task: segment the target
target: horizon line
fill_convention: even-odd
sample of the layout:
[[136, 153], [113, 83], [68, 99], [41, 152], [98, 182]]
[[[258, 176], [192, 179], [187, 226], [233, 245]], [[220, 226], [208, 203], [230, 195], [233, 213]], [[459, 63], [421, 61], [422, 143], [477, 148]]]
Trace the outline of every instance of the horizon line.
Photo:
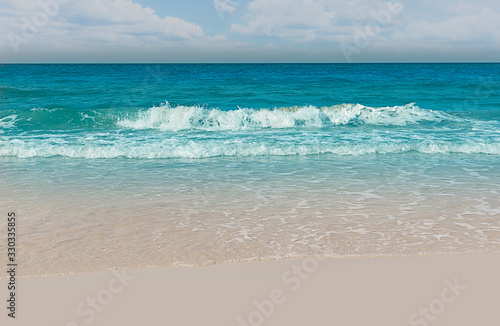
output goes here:
[[121, 65], [130, 64], [130, 65], [137, 64], [344, 64], [348, 65], [363, 64], [499, 64], [500, 61], [407, 61], [396, 61], [392, 62], [386, 61], [378, 62], [380, 61], [375, 61], [371, 62], [0, 62], [0, 65], [23, 64], [82, 64], [80, 65], [89, 64], [95, 64], [99, 65], [108, 64], [123, 64]]

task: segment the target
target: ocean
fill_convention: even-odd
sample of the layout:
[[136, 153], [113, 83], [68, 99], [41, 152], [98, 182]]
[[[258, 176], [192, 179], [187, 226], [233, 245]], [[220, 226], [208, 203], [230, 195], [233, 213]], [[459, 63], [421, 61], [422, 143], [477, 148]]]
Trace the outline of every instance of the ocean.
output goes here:
[[19, 247], [24, 275], [72, 274], [122, 267], [177, 265], [199, 266], [208, 264], [318, 256], [341, 257], [394, 256], [500, 252], [500, 64], [92, 64], [0, 65], [0, 206], [5, 211], [15, 211], [19, 216]]

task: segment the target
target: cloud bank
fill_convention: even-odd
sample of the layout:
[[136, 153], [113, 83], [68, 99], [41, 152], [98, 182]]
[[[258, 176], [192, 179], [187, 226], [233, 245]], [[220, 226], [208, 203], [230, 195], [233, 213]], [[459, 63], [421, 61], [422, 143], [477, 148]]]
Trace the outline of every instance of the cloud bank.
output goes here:
[[0, 7], [0, 61], [71, 61], [147, 61], [238, 61], [321, 61], [326, 62], [367, 61], [497, 61], [500, 48], [500, 2], [491, 0], [444, 0], [439, 2], [428, 0], [401, 1], [367, 0], [213, 0], [211, 12], [203, 11], [197, 17], [192, 2], [183, 2], [181, 16], [169, 15], [162, 17], [154, 10], [141, 4], [141, 0], [2, 0]]
[[159, 17], [154, 10], [129, 0], [26, 0], [21, 2], [13, 0], [4, 0], [0, 8], [3, 14], [0, 19], [0, 34], [7, 36], [0, 45], [3, 53], [13, 52], [17, 53], [38, 51], [43, 52], [52, 49], [56, 51], [67, 51], [72, 52], [78, 49], [89, 50], [89, 48], [118, 50], [127, 51], [146, 47], [161, 48], [179, 42], [200, 39], [204, 37], [204, 31], [198, 24], [189, 22], [175, 17]]

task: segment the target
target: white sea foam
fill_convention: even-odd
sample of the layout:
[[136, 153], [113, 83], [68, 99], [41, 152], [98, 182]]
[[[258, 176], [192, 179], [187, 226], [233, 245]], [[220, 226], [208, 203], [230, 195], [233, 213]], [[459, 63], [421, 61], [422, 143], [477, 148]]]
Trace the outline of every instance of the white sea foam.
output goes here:
[[0, 119], [0, 130], [2, 129], [13, 128], [18, 117], [16, 117], [18, 116], [14, 114], [1, 118]]
[[262, 156], [281, 156], [304, 155], [327, 154], [356, 156], [372, 154], [391, 154], [413, 152], [436, 154], [449, 154], [453, 153], [466, 154], [479, 154], [500, 155], [500, 142], [491, 143], [473, 142], [462, 143], [442, 142], [425, 142], [413, 143], [379, 142], [332, 144], [325, 143], [293, 144], [270, 142], [245, 142], [240, 139], [231, 140], [215, 139], [201, 141], [187, 140], [154, 140], [148, 141], [132, 140], [125, 137], [112, 143], [104, 143], [91, 138], [81, 139], [77, 142], [69, 142], [61, 139], [33, 140], [18, 140], [0, 141], [0, 156], [28, 158], [35, 157], [51, 157], [58, 156], [74, 158], [126, 158], [149, 159], [172, 158], [186, 158], [193, 159], [228, 156], [235, 157]]
[[164, 131], [197, 130], [212, 131], [225, 130], [238, 131], [238, 130], [295, 128], [299, 127], [310, 128], [353, 124], [386, 125], [402, 126], [426, 121], [437, 122], [447, 119], [454, 119], [450, 115], [437, 111], [422, 109], [412, 104], [401, 106], [374, 108], [356, 104], [345, 104], [326, 107], [305, 106], [301, 107], [289, 107], [270, 109], [257, 109], [240, 108], [236, 110], [224, 111], [217, 109], [209, 109], [198, 106], [179, 106], [173, 107], [167, 104], [141, 111], [133, 116], [121, 118], [117, 121], [117, 126], [133, 129], [156, 129]]

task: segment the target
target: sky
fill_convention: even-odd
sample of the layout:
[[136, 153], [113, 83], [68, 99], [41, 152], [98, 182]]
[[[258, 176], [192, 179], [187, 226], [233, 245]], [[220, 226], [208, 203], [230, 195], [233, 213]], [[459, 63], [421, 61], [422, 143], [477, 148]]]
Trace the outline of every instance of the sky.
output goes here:
[[500, 62], [500, 0], [390, 0], [146, 0], [0, 0], [0, 62], [256, 62], [492, 62]]

